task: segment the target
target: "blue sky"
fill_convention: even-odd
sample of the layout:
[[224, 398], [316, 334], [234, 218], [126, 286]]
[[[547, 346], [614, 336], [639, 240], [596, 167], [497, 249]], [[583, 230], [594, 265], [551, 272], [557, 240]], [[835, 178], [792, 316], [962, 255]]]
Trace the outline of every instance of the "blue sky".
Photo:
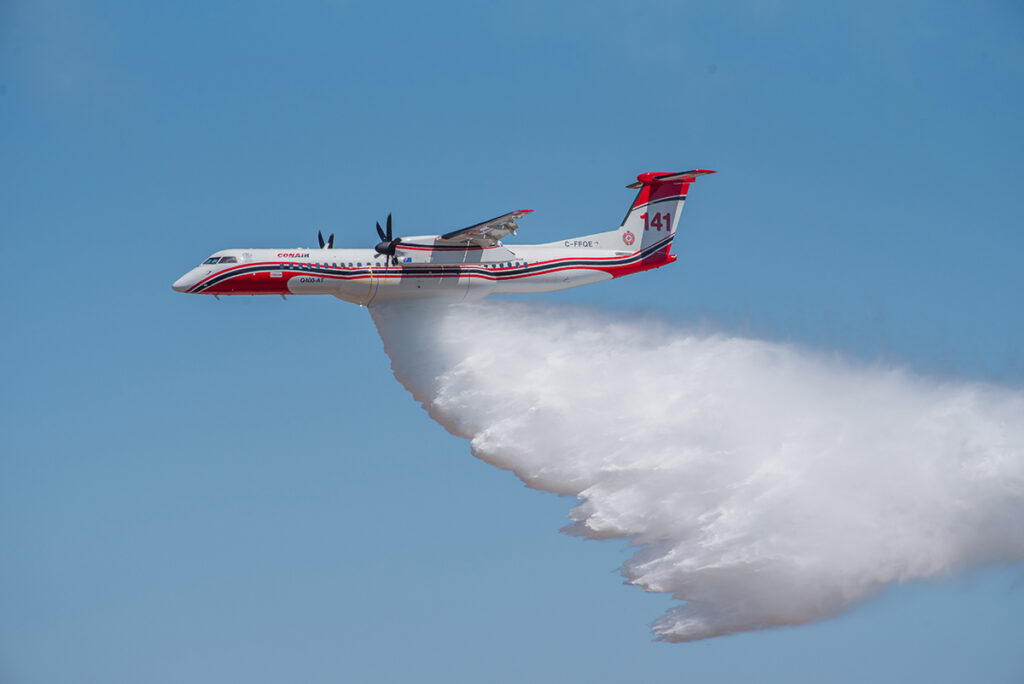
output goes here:
[[1019, 564], [897, 588], [833, 621], [681, 645], [653, 644], [647, 625], [672, 602], [620, 584], [626, 544], [585, 542], [556, 533], [573, 502], [533, 490], [470, 455], [467, 442], [443, 432], [395, 381], [367, 311], [328, 298], [200, 298], [172, 292], [172, 281], [216, 248], [312, 245], [317, 229], [338, 233], [338, 245], [372, 245], [374, 222], [393, 212], [398, 233], [440, 232], [523, 206], [537, 211], [521, 223], [519, 241], [541, 242], [615, 227], [632, 196], [624, 187], [638, 172], [703, 167], [720, 171], [693, 186], [671, 268], [540, 298], [547, 302], [632, 310], [913, 369], [929, 376], [976, 379], [1019, 389], [1024, 381], [1019, 165], [1024, 155], [1024, 12], [1017, 3], [681, 3], [312, 3], [286, 8], [269, 3], [223, 3], [200, 9], [178, 3], [13, 3], [0, 7], [0, 224], [3, 228], [3, 407], [0, 423], [0, 678], [10, 682], [450, 680], [524, 681], [1019, 681], [1024, 675]]

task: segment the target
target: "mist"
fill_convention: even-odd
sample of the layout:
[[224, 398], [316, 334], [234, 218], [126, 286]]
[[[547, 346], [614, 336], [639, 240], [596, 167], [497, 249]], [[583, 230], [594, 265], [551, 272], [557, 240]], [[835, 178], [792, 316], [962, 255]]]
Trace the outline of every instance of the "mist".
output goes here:
[[513, 473], [530, 487], [578, 498], [563, 532], [591, 539], [624, 539], [636, 549], [620, 570], [626, 582], [649, 592], [668, 592], [679, 602], [651, 625], [658, 640], [683, 642], [784, 625], [795, 625], [832, 616], [894, 584], [948, 576], [963, 569], [1024, 559], [1024, 392], [985, 384], [923, 377], [901, 368], [858, 362], [789, 345], [691, 329], [653, 318], [628, 317], [572, 308], [490, 301], [485, 304], [448, 305], [400, 302], [370, 309], [396, 376], [439, 424], [468, 439], [474, 456]]

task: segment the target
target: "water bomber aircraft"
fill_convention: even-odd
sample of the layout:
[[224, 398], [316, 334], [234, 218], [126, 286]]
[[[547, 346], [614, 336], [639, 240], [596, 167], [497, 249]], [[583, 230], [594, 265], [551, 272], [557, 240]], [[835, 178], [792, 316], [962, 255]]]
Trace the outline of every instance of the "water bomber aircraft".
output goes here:
[[393, 299], [444, 298], [458, 301], [479, 299], [494, 293], [537, 293], [561, 290], [661, 267], [677, 259], [670, 251], [689, 188], [696, 178], [715, 171], [700, 169], [676, 173], [642, 173], [627, 187], [639, 190], [619, 229], [542, 244], [507, 245], [501, 240], [518, 229], [517, 221], [532, 211], [523, 208], [474, 225], [438, 235], [393, 237], [391, 214], [386, 218], [386, 227], [376, 226], [379, 242], [373, 249], [334, 248], [334, 233], [326, 240], [318, 233], [319, 249], [225, 249], [217, 252], [179, 278], [172, 286], [178, 292], [215, 295], [332, 295], [345, 301], [365, 306]]

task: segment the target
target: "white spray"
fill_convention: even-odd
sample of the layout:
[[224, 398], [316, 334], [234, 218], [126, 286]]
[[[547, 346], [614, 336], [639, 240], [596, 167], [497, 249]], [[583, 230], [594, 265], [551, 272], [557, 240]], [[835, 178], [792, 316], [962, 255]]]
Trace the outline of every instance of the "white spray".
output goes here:
[[902, 370], [845, 362], [781, 344], [690, 331], [652, 320], [626, 320], [592, 312], [496, 302], [455, 307], [420, 303], [375, 306], [372, 313], [396, 375], [436, 420], [454, 433], [470, 438], [475, 456], [514, 473], [531, 487], [579, 497], [568, 533], [595, 539], [626, 538], [639, 548], [621, 569], [629, 583], [685, 601], [657, 620], [652, 629], [662, 641], [690, 641], [743, 631], [802, 623], [830, 616], [894, 583], [944, 576], [961, 568], [1024, 559], [1024, 393], [986, 385], [925, 379]]

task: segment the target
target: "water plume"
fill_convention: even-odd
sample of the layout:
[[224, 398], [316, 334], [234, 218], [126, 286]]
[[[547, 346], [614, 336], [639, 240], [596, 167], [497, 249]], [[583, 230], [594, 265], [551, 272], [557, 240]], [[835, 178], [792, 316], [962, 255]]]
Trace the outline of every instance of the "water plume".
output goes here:
[[453, 433], [469, 438], [475, 456], [512, 472], [530, 487], [579, 498], [565, 532], [592, 539], [626, 539], [637, 549], [621, 569], [627, 582], [651, 592], [666, 592], [682, 602], [653, 623], [653, 632], [663, 641], [683, 642], [782, 625], [794, 625], [831, 616], [895, 583], [946, 576], [963, 568], [1024, 559], [1024, 392], [984, 384], [924, 378], [902, 369], [849, 361], [783, 344], [692, 330], [649, 318], [628, 318], [578, 309], [489, 301], [484, 304], [442, 305], [401, 302], [371, 309], [396, 376], [435, 419]]

